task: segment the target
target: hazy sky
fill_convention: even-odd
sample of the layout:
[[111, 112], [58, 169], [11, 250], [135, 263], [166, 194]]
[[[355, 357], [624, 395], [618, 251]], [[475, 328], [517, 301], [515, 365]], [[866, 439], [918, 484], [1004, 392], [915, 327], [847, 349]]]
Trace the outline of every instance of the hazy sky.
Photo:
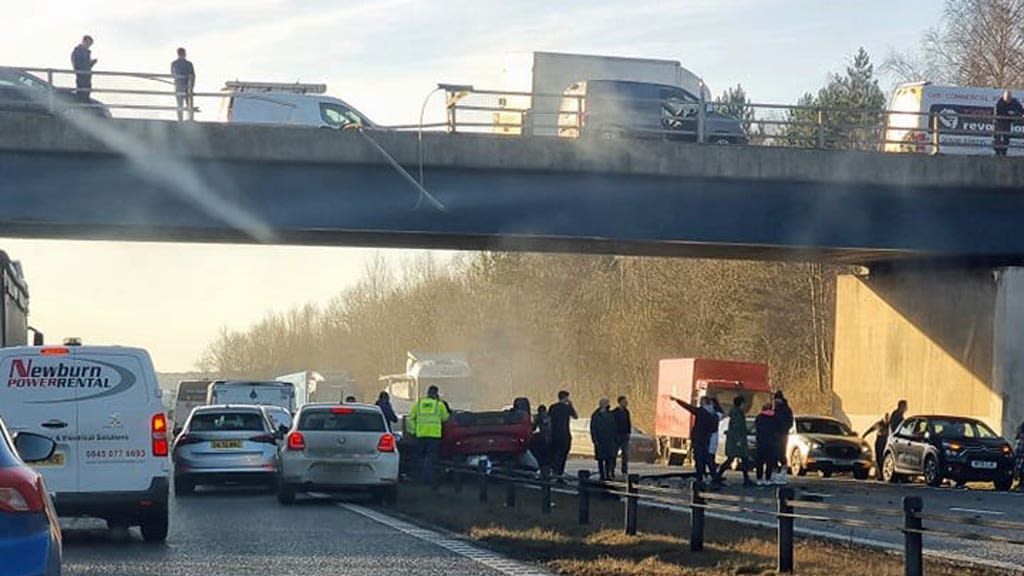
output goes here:
[[[381, 124], [416, 122], [424, 96], [440, 81], [502, 88], [505, 53], [543, 50], [674, 59], [704, 78], [715, 94], [739, 82], [756, 102], [790, 102], [824, 84], [830, 71], [841, 71], [861, 45], [879, 64], [890, 50], [912, 50], [925, 29], [939, 21], [941, 0], [711, 0], [551, 2], [547, 0], [158, 0], [0, 0], [4, 23], [0, 46], [4, 64], [68, 68], [70, 51], [84, 33], [94, 35], [97, 69], [166, 72], [176, 47], [185, 46], [196, 67], [199, 91], [218, 91], [230, 79], [319, 82]], [[0, 248], [23, 262], [32, 291], [32, 321], [52, 339], [75, 334], [89, 341], [140, 345], [150, 349], [160, 371], [188, 370], [222, 325], [242, 329], [268, 311], [278, 311], [309, 301], [323, 303], [359, 276], [372, 250], [325, 248], [129, 244], [0, 240]], [[387, 251], [385, 257], [397, 261], [412, 254], [406, 251]], [[442, 109], [438, 98], [427, 117], [437, 117]], [[199, 102], [208, 111], [217, 107]]]

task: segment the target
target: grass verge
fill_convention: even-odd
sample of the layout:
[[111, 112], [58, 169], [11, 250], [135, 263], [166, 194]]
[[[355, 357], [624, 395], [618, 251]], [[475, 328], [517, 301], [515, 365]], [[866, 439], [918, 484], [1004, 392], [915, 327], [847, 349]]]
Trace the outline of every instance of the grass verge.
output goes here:
[[[577, 524], [577, 501], [572, 495], [553, 494], [555, 506], [550, 515], [541, 515], [539, 492], [519, 489], [516, 508], [505, 508], [503, 490], [495, 486], [487, 503], [480, 503], [474, 486], [467, 484], [463, 492], [457, 495], [449, 485], [435, 492], [416, 485], [402, 485], [397, 509], [408, 516], [468, 537], [480, 544], [514, 558], [541, 564], [555, 573], [570, 576], [718, 576], [775, 574], [776, 542], [774, 531], [707, 518], [704, 552], [689, 551], [689, 516], [677, 512], [642, 507], [639, 516], [639, 534], [627, 537], [623, 531], [623, 505], [617, 500], [594, 497], [591, 502], [591, 523], [585, 527]], [[798, 536], [795, 551], [796, 574], [832, 576], [899, 576], [904, 573], [902, 555]], [[1001, 574], [994, 570], [961, 567], [926, 558], [926, 573], [930, 576], [973, 576]]]

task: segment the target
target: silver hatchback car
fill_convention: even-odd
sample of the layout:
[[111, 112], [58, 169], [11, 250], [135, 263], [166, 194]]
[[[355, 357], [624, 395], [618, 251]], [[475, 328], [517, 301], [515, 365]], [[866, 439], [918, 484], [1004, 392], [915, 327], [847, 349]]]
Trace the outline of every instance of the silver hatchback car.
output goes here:
[[297, 492], [343, 492], [353, 490], [369, 490], [379, 502], [394, 501], [399, 473], [399, 457], [396, 438], [389, 430], [383, 415], [378, 407], [372, 405], [316, 403], [304, 405], [295, 417], [292, 428], [280, 449], [281, 459], [278, 499], [283, 504], [293, 504]]
[[229, 483], [264, 484], [275, 488], [279, 464], [277, 441], [283, 435], [275, 432], [272, 424], [259, 406], [239, 405], [214, 405], [194, 408], [174, 444], [173, 454], [175, 494], [180, 495], [191, 494], [196, 485]]

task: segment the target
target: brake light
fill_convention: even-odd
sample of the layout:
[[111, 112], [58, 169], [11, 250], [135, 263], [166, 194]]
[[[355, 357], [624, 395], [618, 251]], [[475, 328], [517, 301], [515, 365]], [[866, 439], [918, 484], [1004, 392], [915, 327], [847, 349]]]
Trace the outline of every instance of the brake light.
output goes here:
[[68, 348], [64, 347], [55, 347], [53, 348], [43, 348], [40, 353], [44, 356], [58, 356], [67, 355], [69, 352]]
[[276, 440], [274, 436], [270, 434], [264, 434], [250, 437], [249, 441], [257, 443], [264, 443], [275, 444]]
[[354, 412], [353, 408], [343, 407], [335, 407], [330, 409], [331, 414], [353, 414]]
[[379, 440], [377, 448], [379, 452], [387, 453], [391, 453], [395, 452], [396, 447], [395, 436], [389, 433], [381, 436]]
[[166, 417], [163, 413], [156, 413], [151, 420], [152, 454], [157, 457], [166, 457], [168, 453], [167, 424]]
[[0, 470], [0, 511], [16, 513], [33, 513], [45, 511], [45, 497], [40, 477], [29, 469], [18, 467], [11, 467]]
[[288, 449], [293, 450], [300, 451], [306, 448], [303, 435], [299, 432], [292, 432], [288, 437]]

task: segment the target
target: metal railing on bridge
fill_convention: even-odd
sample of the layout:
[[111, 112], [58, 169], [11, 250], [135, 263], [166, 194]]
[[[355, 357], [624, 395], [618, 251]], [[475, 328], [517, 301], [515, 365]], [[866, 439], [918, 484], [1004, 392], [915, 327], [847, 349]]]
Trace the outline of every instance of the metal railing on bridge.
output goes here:
[[[471, 86], [439, 84], [445, 95], [445, 121], [380, 127], [401, 130], [444, 130], [450, 133], [483, 133], [509, 137], [616, 138], [666, 139], [704, 143], [928, 154], [990, 154], [995, 136], [1007, 136], [1010, 155], [1024, 155], [1024, 123], [1017, 117], [1008, 131], [996, 130], [996, 117], [990, 114], [824, 107], [788, 104], [707, 102], [626, 97], [591, 96], [589, 110], [586, 96], [575, 94], [548, 94], [478, 89]], [[76, 70], [52, 68], [0, 66], [0, 72], [22, 72], [53, 88], [35, 97], [52, 111], [99, 107], [118, 117], [173, 119], [178, 109], [173, 75], [159, 73], [91, 70], [93, 87], [88, 92], [97, 102], [74, 98]], [[192, 92], [183, 112], [186, 117], [223, 106], [226, 97], [272, 99], [272, 95], [227, 89], [215, 92]], [[593, 117], [595, 98], [603, 109], [617, 109], [615, 124], [597, 123]], [[8, 107], [0, 97], [0, 109]], [[44, 87], [25, 84], [20, 88]], [[637, 112], [641, 104], [648, 112]]]

